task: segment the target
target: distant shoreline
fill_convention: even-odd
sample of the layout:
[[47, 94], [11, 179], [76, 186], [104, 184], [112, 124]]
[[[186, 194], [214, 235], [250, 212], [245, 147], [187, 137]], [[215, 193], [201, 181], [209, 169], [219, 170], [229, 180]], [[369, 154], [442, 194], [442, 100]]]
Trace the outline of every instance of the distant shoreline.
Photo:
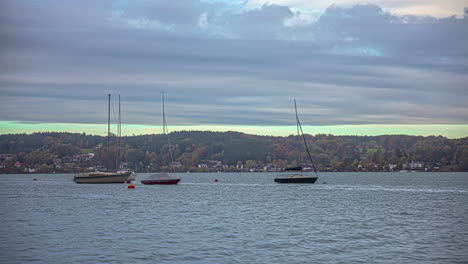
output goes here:
[[[82, 134], [49, 132], [45, 133], [0, 135], [0, 173], [18, 174], [29, 173], [64, 173], [85, 172], [116, 169], [119, 162], [119, 169], [128, 169], [149, 172], [169, 171], [186, 172], [280, 172], [287, 168], [300, 167], [305, 171], [312, 171], [314, 166], [319, 172], [362, 172], [435, 171], [447, 172], [456, 171], [468, 171], [468, 138], [456, 139], [449, 139], [439, 136], [424, 137], [400, 135], [372, 136], [337, 136], [321, 134], [313, 136], [308, 134], [303, 137], [291, 135], [287, 137], [258, 136], [237, 132], [219, 132], [181, 131], [169, 133], [172, 144], [168, 145], [166, 136], [160, 134], [140, 136], [120, 137], [111, 136], [109, 140], [105, 137]], [[304, 158], [308, 155], [302, 141], [307, 140], [313, 161]]]

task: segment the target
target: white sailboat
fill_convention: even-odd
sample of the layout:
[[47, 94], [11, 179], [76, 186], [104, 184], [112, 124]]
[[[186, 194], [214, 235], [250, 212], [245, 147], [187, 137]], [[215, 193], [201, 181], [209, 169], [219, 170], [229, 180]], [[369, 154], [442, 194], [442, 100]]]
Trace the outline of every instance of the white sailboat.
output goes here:
[[120, 173], [130, 173], [129, 179], [128, 177], [127, 182], [130, 182], [135, 180], [137, 176], [136, 172], [128, 168], [123, 168], [125, 167], [121, 166], [122, 162], [121, 151], [120, 153], [121, 148], [120, 139], [122, 135], [122, 130], [121, 111], [121, 107], [120, 94], [118, 98], [119, 103], [118, 112], [117, 141], [117, 147], [116, 164], [117, 172]]
[[[109, 164], [110, 132], [110, 102], [111, 94], [108, 94], [108, 123], [107, 146], [107, 171], [97, 171], [86, 174], [75, 175], [73, 181], [79, 184], [84, 183], [90, 184], [115, 183], [123, 183], [127, 182], [134, 172], [126, 170], [127, 171], [109, 171]], [[119, 97], [119, 124], [120, 122], [120, 95]]]

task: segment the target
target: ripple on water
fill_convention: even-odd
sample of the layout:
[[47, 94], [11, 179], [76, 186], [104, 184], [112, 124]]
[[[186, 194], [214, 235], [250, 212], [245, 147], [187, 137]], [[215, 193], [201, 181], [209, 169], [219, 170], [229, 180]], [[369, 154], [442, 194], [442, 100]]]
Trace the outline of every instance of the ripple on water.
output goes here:
[[181, 175], [182, 183], [176, 186], [146, 186], [137, 182], [135, 190], [128, 190], [125, 185], [78, 185], [73, 183], [71, 175], [42, 175], [38, 181], [24, 180], [18, 175], [4, 175], [9, 183], [0, 187], [1, 223], [0, 230], [0, 257], [10, 263], [38, 262], [43, 263], [98, 263], [102, 262], [121, 263], [312, 263], [461, 263], [467, 259], [468, 233], [467, 204], [468, 174], [327, 174], [328, 185], [283, 185], [273, 183], [274, 174], [232, 174], [219, 173]]

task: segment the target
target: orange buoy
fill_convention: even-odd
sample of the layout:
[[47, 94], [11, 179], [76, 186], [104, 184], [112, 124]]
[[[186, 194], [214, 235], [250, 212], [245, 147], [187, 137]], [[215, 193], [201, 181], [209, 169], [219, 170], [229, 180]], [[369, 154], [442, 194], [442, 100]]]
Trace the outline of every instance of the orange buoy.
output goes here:
[[135, 185], [128, 185], [128, 189], [134, 189], [135, 187]]

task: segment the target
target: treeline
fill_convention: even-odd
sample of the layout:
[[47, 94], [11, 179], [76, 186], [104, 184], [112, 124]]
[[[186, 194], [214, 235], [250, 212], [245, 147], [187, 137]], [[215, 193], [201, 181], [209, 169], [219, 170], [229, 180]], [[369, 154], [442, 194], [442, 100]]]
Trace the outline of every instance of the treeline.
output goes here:
[[[168, 138], [163, 135], [145, 135], [107, 138], [93, 135], [69, 133], [45, 133], [0, 135], [0, 153], [12, 155], [11, 159], [0, 161], [3, 165], [0, 172], [9, 173], [19, 173], [34, 167], [36, 172], [48, 172], [52, 171], [63, 172], [96, 166], [104, 166], [115, 167], [117, 162], [121, 161], [129, 167], [141, 171], [151, 171], [168, 170], [171, 163], [170, 153], [172, 153], [178, 171], [201, 171], [197, 164], [205, 160], [214, 160], [223, 162], [225, 171], [235, 167], [248, 167], [252, 168], [270, 165], [282, 167], [300, 165], [308, 162], [302, 139], [298, 136], [281, 137], [252, 135], [236, 132], [181, 131], [170, 133], [171, 149], [169, 149]], [[415, 162], [425, 165], [416, 169], [448, 171], [468, 171], [468, 138], [450, 139], [439, 136], [426, 137], [399, 135], [365, 136], [337, 136], [320, 134], [313, 136], [309, 135], [305, 136], [316, 165], [322, 171], [383, 171], [408, 169], [408, 164]], [[94, 153], [93, 159], [83, 160], [72, 158], [78, 154]], [[76, 166], [64, 166], [65, 161]]]

